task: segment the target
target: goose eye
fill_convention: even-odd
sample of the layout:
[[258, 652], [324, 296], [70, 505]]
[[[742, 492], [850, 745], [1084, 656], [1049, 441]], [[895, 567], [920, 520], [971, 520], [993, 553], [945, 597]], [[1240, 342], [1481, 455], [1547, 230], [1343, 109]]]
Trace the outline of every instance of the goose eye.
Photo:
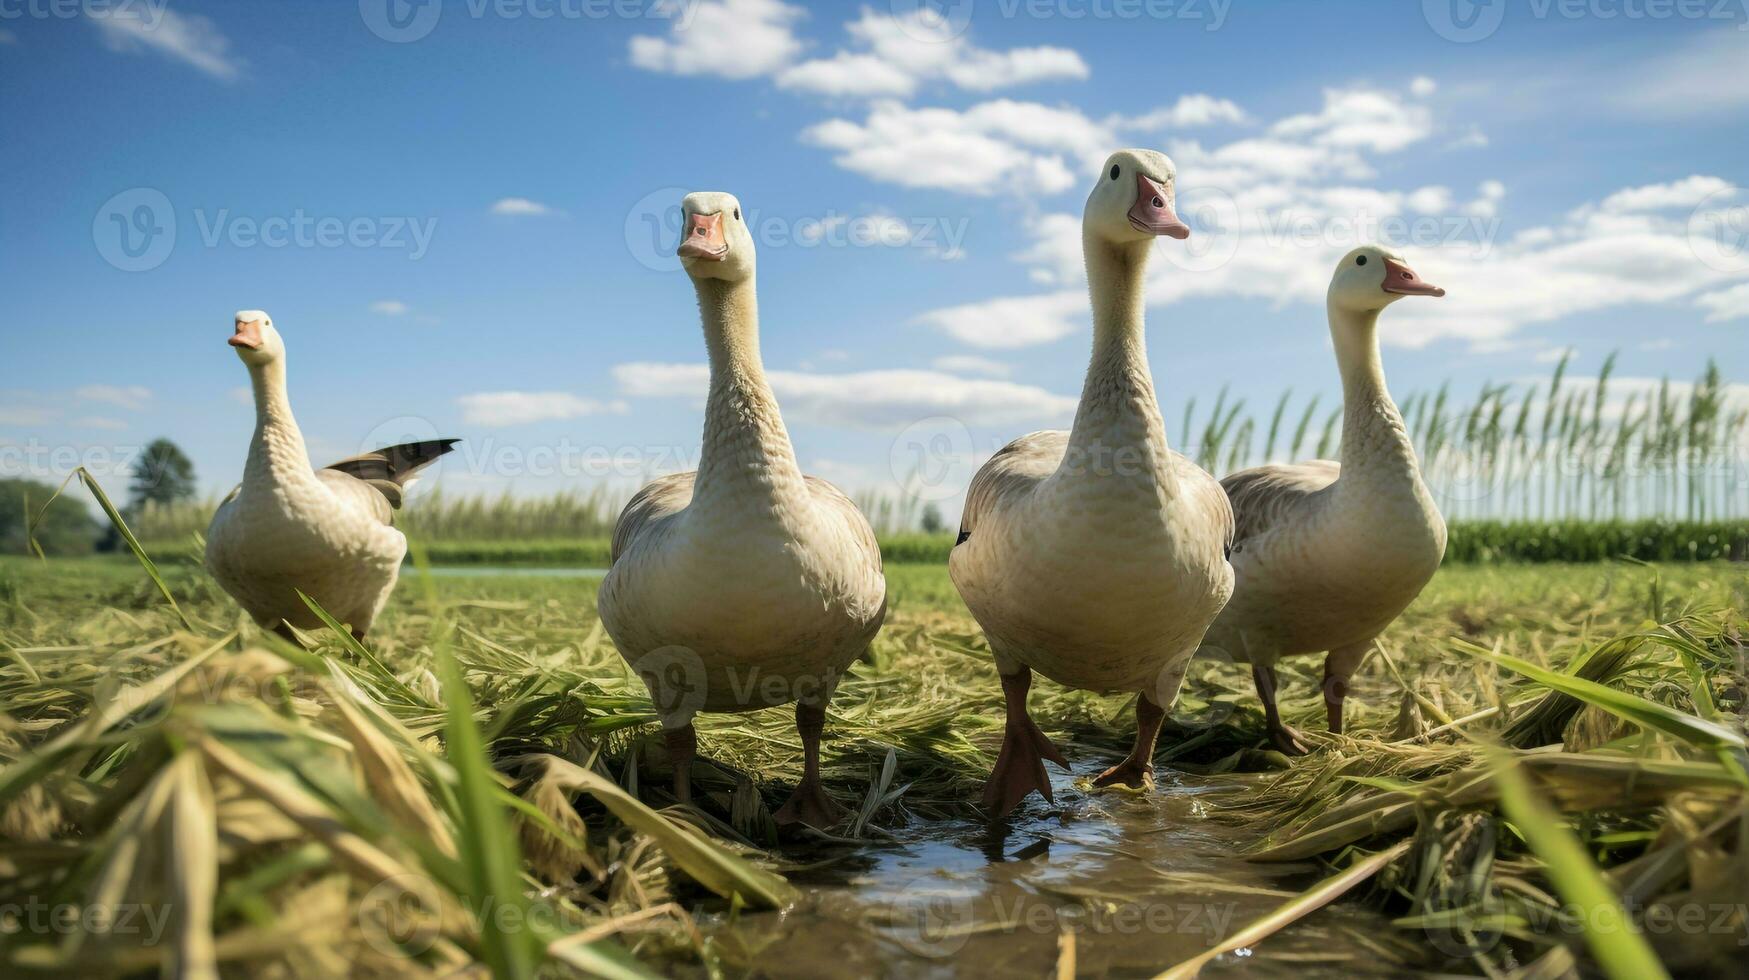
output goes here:
[[736, 208], [733, 213], [735, 219], [740, 220], [741, 216], [740, 209]]
[[1356, 262], [1357, 266], [1364, 266], [1367, 262], [1367, 258], [1365, 255], [1357, 256]]
[[1120, 166], [1114, 164], [1111, 169], [1110, 174], [1110, 178], [1113, 180], [1117, 180], [1120, 174]]

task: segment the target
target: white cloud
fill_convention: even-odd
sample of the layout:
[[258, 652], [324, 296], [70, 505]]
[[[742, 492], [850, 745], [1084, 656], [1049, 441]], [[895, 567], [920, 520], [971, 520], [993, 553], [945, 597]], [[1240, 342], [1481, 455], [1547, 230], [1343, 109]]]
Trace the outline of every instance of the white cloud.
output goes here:
[[656, 72], [679, 75], [711, 75], [734, 79], [744, 79], [770, 74], [790, 64], [802, 51], [802, 42], [793, 34], [792, 26], [806, 14], [805, 9], [775, 0], [695, 0], [679, 6], [667, 37], [636, 35], [629, 40], [629, 56], [633, 66]]
[[490, 427], [502, 427], [542, 421], [563, 420], [597, 414], [624, 414], [629, 408], [621, 401], [604, 402], [563, 392], [537, 392], [504, 391], [469, 394], [457, 399], [465, 423]]
[[105, 417], [89, 416], [73, 420], [70, 424], [76, 427], [113, 431], [123, 430], [127, 428], [127, 423], [121, 420]]
[[1091, 171], [1116, 143], [1109, 129], [1072, 110], [1009, 100], [982, 102], [962, 111], [935, 107], [914, 109], [892, 100], [875, 101], [861, 124], [838, 117], [807, 128], [802, 141], [836, 151], [835, 163], [871, 179], [907, 186], [942, 189], [975, 196], [1060, 192], [1081, 182], [1064, 157], [1074, 159], [1077, 169]]
[[1610, 57], [1589, 72], [1552, 70], [1553, 77], [1565, 77], [1586, 87], [1587, 96], [1601, 96], [1621, 108], [1663, 120], [1738, 110], [1749, 104], [1749, 87], [1727, 81], [1741, 76], [1743, 60], [1741, 22], [1734, 30], [1729, 28], [1699, 32], [1693, 40], [1650, 59], [1624, 66], [1618, 58]]
[[522, 197], [506, 197], [494, 202], [490, 209], [491, 213], [498, 215], [517, 216], [543, 216], [553, 213], [551, 208], [544, 204]]
[[33, 406], [15, 405], [0, 405], [0, 425], [17, 426], [38, 426], [50, 424], [60, 413], [55, 410]]
[[967, 345], [989, 349], [1017, 348], [1051, 342], [1076, 332], [1088, 321], [1088, 296], [1080, 289], [1053, 293], [999, 298], [932, 310], [917, 316], [917, 322], [934, 327]]
[[846, 25], [858, 50], [839, 50], [832, 57], [809, 60], [783, 70], [775, 77], [778, 87], [836, 97], [910, 97], [924, 82], [943, 81], [970, 91], [986, 91], [1049, 80], [1088, 78], [1089, 68], [1075, 51], [1057, 47], [1018, 48], [999, 52], [978, 48], [963, 36], [944, 36], [926, 22], [921, 10], [901, 16], [879, 13], [864, 6], [859, 19]]
[[89, 8], [86, 15], [98, 27], [105, 45], [115, 51], [133, 53], [151, 51], [182, 62], [216, 78], [228, 81], [235, 79], [248, 64], [244, 59], [230, 53], [231, 43], [207, 17], [191, 14], [178, 14], [160, 3]]
[[1357, 89], [1326, 89], [1323, 94], [1324, 104], [1320, 112], [1290, 116], [1275, 123], [1270, 131], [1273, 136], [1303, 139], [1321, 146], [1369, 150], [1382, 153], [1396, 152], [1427, 137], [1432, 131], [1431, 113], [1427, 108], [1406, 103], [1393, 94], [1379, 90]]
[[1434, 93], [1438, 86], [1434, 79], [1426, 76], [1417, 76], [1411, 80], [1410, 87], [1411, 94], [1419, 98], [1424, 98]]
[[994, 377], [1007, 377], [1013, 372], [1010, 365], [989, 358], [972, 355], [948, 355], [935, 358], [932, 362], [932, 367], [944, 372], [963, 374], [978, 374]]
[[1732, 188], [1729, 182], [1717, 177], [1701, 175], [1694, 175], [1674, 182], [1646, 185], [1624, 189], [1607, 196], [1598, 207], [1604, 212], [1633, 212], [1652, 211], [1676, 208], [1693, 208], [1712, 195]]
[[[897, 369], [831, 374], [788, 371], [769, 371], [766, 377], [789, 420], [829, 426], [884, 429], [935, 416], [950, 416], [970, 425], [993, 425], [1032, 421], [1065, 421], [1072, 416], [1078, 399], [1007, 381], [968, 379], [937, 371]], [[684, 397], [702, 400], [709, 387], [709, 366], [702, 364], [633, 362], [616, 366], [612, 372], [624, 394], [643, 397]]]
[[1198, 93], [1182, 95], [1174, 105], [1121, 121], [1128, 128], [1147, 130], [1160, 130], [1213, 125], [1218, 123], [1241, 124], [1248, 121], [1248, 117], [1237, 104], [1229, 100]]
[[[1442, 340], [1460, 340], [1474, 349], [1500, 349], [1525, 326], [1632, 305], [1694, 301], [1720, 321], [1737, 315], [1742, 275], [1697, 260], [1688, 236], [1687, 211], [1708, 195], [1736, 193], [1727, 180], [1700, 174], [1666, 184], [1630, 187], [1576, 208], [1551, 225], [1526, 228], [1503, 242], [1498, 231], [1507, 188], [1499, 180], [1483, 179], [1467, 202], [1447, 186], [1392, 190], [1376, 187], [1372, 157], [1413, 145], [1434, 130], [1431, 115], [1389, 93], [1345, 89], [1326, 92], [1322, 111], [1291, 116], [1266, 128], [1266, 135], [1210, 146], [1192, 142], [1171, 147], [1181, 175], [1179, 209], [1197, 229], [1188, 245], [1161, 243], [1147, 286], [1148, 304], [1159, 307], [1197, 296], [1261, 300], [1276, 309], [1299, 304], [1317, 318], [1336, 259], [1357, 244], [1380, 240], [1397, 245], [1424, 276], [1449, 289], [1445, 299], [1404, 301], [1393, 308], [1383, 341], [1414, 348]], [[1025, 221], [1030, 243], [1015, 253], [1031, 281], [1058, 288], [1033, 295], [1003, 296], [926, 311], [915, 319], [975, 348], [999, 348], [1048, 343], [1085, 329], [1088, 318], [1078, 214], [1048, 211]], [[1057, 133], [1059, 155], [1074, 159], [1078, 130]], [[952, 120], [962, 129], [977, 106]]]
[[1708, 314], [1705, 318], [1706, 323], [1714, 323], [1749, 318], [1749, 282], [1745, 282], [1714, 292], [1703, 294], [1695, 298], [1696, 304], [1708, 310]]
[[143, 386], [121, 386], [93, 384], [78, 387], [74, 393], [78, 399], [110, 404], [128, 411], [138, 412], [146, 408], [152, 397], [152, 390]]
[[400, 316], [409, 312], [410, 308], [405, 302], [397, 300], [380, 300], [370, 304], [370, 311], [384, 316]]

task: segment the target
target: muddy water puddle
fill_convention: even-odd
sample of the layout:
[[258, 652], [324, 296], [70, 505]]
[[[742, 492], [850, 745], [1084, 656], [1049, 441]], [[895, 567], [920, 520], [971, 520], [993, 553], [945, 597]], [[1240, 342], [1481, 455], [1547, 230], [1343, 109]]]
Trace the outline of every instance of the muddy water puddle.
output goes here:
[[[788, 914], [742, 915], [735, 925], [719, 920], [711, 930], [717, 941], [737, 950], [736, 965], [755, 975], [790, 977], [1035, 977], [1055, 975], [1060, 956], [1073, 955], [1077, 976], [1146, 977], [1202, 952], [1297, 894], [1321, 876], [1312, 864], [1255, 864], [1238, 856], [1242, 840], [1231, 827], [1209, 817], [1221, 798], [1213, 788], [1178, 773], [1163, 773], [1161, 787], [1148, 795], [1088, 794], [1064, 783], [1054, 809], [1033, 799], [1003, 832], [972, 821], [919, 822], [896, 831], [891, 842], [854, 849], [821, 849], [812, 864], [788, 874], [806, 898]], [[1337, 905], [1318, 911], [1259, 946], [1224, 955], [1202, 971], [1205, 976], [1339, 976], [1403, 974], [1403, 963], [1378, 951], [1380, 943], [1398, 945], [1388, 920], [1360, 905]]]

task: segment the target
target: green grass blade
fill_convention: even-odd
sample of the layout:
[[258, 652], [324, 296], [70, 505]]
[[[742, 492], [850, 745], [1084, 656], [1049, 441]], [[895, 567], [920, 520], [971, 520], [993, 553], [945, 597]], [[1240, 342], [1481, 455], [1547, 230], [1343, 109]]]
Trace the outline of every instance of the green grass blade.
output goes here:
[[1323, 880], [1264, 916], [1242, 928], [1214, 947], [1157, 975], [1153, 980], [1190, 980], [1216, 958], [1238, 949], [1252, 946], [1335, 900], [1406, 852], [1414, 841], [1406, 840], [1362, 859], [1341, 872]]
[[1579, 919], [1585, 923], [1585, 938], [1595, 960], [1608, 976], [1622, 980], [1644, 980], [1669, 976], [1659, 959], [1627, 915], [1616, 896], [1580, 841], [1562, 825], [1560, 816], [1545, 805], [1509, 756], [1499, 756], [1493, 776], [1505, 815], [1544, 864], [1550, 880], [1561, 897], [1583, 913]]
[[528, 923], [529, 904], [520, 875], [521, 859], [515, 834], [497, 795], [499, 787], [479, 731], [474, 722], [472, 698], [456, 658], [446, 642], [437, 643], [436, 670], [446, 705], [445, 743], [449, 760], [456, 770], [462, 819], [457, 840], [473, 898], [485, 958], [497, 980], [532, 980], [541, 955], [533, 933], [521, 928], [503, 928], [501, 923]]
[[1510, 655], [1499, 653], [1458, 638], [1454, 643], [1459, 650], [1519, 673], [1542, 685], [1569, 695], [1642, 727], [1671, 735], [1697, 747], [1713, 750], [1724, 747], [1742, 749], [1746, 746], [1743, 736], [1721, 725], [1633, 694], [1570, 675], [1559, 673]]
[[47, 558], [36, 538], [36, 530], [48, 508], [64, 491], [67, 483], [77, 476], [92, 495], [184, 626], [191, 631], [196, 628], [177, 602], [155, 564], [95, 478], [83, 467], [79, 467], [43, 505], [29, 522], [28, 535], [31, 548], [39, 558]]
[[622, 822], [651, 837], [680, 868], [705, 887], [728, 899], [737, 896], [752, 907], [782, 909], [796, 902], [796, 891], [781, 877], [761, 869], [645, 805], [616, 784], [594, 772], [557, 757], [548, 757], [549, 772], [570, 788], [591, 794]]

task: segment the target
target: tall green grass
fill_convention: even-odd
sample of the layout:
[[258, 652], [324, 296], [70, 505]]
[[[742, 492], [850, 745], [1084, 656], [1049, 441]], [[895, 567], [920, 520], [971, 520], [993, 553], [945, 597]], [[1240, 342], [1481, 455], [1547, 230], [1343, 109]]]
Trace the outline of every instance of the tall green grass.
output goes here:
[[[1458, 560], [1514, 556], [1565, 560], [1626, 555], [1672, 561], [1706, 551], [1707, 543], [1692, 533], [1749, 519], [1749, 403], [1710, 361], [1696, 381], [1622, 390], [1612, 354], [1594, 380], [1574, 380], [1564, 357], [1545, 380], [1484, 383], [1467, 402], [1446, 386], [1399, 400], [1427, 480], [1448, 523], [1476, 528], [1453, 552]], [[569, 542], [608, 538], [627, 494], [599, 486], [543, 497], [466, 497], [433, 493], [409, 503], [401, 524], [416, 537], [483, 553], [503, 542]], [[1287, 390], [1259, 416], [1224, 389], [1203, 412], [1193, 398], [1176, 414], [1175, 446], [1218, 475], [1261, 463], [1335, 457], [1340, 451], [1342, 406], [1316, 394], [1300, 399]], [[890, 542], [896, 560], [921, 560], [937, 551], [904, 538], [921, 529], [926, 505], [906, 480], [902, 489], [848, 488], [879, 535]], [[143, 541], [185, 542], [204, 530], [215, 502], [145, 507], [128, 517]], [[1660, 543], [1632, 545], [1632, 537], [1657, 536]], [[1596, 533], [1578, 530], [1581, 522], [1605, 527]]]

